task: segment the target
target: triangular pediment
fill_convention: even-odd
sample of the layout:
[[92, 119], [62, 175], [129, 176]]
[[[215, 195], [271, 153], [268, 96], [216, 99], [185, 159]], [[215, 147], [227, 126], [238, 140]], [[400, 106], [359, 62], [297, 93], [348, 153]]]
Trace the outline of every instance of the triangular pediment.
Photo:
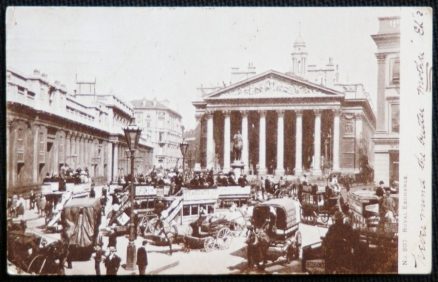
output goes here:
[[335, 90], [319, 85], [310, 82], [291, 75], [284, 74], [272, 70], [218, 90], [203, 98], [206, 100], [229, 99], [246, 99], [281, 98], [304, 97], [342, 97], [343, 95]]

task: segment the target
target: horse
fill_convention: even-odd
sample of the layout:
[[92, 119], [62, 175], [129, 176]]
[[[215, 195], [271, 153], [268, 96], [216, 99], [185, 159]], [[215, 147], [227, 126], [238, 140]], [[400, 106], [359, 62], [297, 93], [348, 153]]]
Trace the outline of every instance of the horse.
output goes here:
[[60, 240], [58, 240], [43, 247], [38, 250], [31, 258], [26, 270], [29, 273], [33, 273], [41, 275], [65, 275], [64, 266], [69, 252], [68, 247], [65, 243]]
[[[258, 269], [263, 269], [267, 263], [269, 244], [270, 246], [270, 239], [265, 229], [261, 228], [257, 230], [249, 230], [246, 241], [248, 249], [248, 264], [250, 268], [255, 264]], [[259, 264], [262, 263], [262, 265]]]

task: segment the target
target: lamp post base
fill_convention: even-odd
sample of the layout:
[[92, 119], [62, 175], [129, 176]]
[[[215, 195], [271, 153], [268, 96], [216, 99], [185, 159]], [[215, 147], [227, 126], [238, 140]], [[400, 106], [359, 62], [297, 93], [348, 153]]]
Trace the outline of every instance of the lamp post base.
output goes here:
[[126, 270], [135, 270], [136, 254], [136, 249], [135, 242], [132, 240], [130, 240], [127, 247], [127, 255]]

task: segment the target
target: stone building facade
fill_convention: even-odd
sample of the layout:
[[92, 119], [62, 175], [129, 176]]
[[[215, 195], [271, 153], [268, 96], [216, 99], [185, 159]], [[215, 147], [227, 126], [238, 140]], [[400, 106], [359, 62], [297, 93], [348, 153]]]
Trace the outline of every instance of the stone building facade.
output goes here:
[[142, 136], [154, 146], [154, 159], [153, 163], [157, 167], [172, 169], [182, 165], [182, 157], [179, 145], [182, 141], [182, 125], [181, 121], [182, 117], [179, 113], [170, 108], [167, 101], [159, 101], [155, 99], [150, 100], [146, 99], [137, 100], [131, 101], [134, 109], [134, 114], [138, 125], [142, 130]]
[[273, 174], [279, 175], [290, 174], [300, 175], [305, 172], [318, 175], [332, 171], [341, 171], [347, 173], [358, 173], [360, 169], [360, 159], [365, 156], [372, 167], [373, 163], [373, 145], [372, 139], [375, 129], [375, 116], [368, 95], [361, 84], [341, 84], [338, 79], [337, 67], [330, 58], [329, 64], [321, 67], [308, 64], [306, 45], [300, 36], [294, 43], [290, 70], [285, 73], [271, 70], [225, 86], [208, 91], [203, 87], [201, 97], [192, 103], [196, 109], [196, 116], [200, 124], [199, 136], [200, 144], [199, 161], [203, 167], [228, 171], [233, 160], [231, 140], [236, 133], [241, 133], [243, 140], [242, 158], [246, 173]]
[[383, 17], [379, 19], [379, 29], [377, 34], [371, 35], [377, 47], [376, 55], [378, 68], [377, 85], [377, 116], [376, 131], [373, 140], [375, 144], [375, 182], [383, 181], [387, 185], [399, 180], [399, 142], [400, 120], [399, 104], [400, 96], [400, 17]]
[[[7, 126], [6, 130], [7, 146], [7, 191], [24, 191], [31, 188], [38, 188], [46, 174], [58, 175], [61, 166], [65, 164], [74, 169], [80, 168], [89, 170], [90, 175], [96, 183], [106, 183], [130, 172], [129, 164], [126, 153], [127, 147], [123, 133], [122, 127], [128, 125], [133, 115], [133, 110], [125, 103], [113, 95], [95, 95], [83, 96], [79, 93], [72, 94], [67, 92], [66, 87], [57, 81], [53, 83], [49, 81], [47, 75], [35, 70], [32, 76], [25, 76], [12, 70], [7, 70], [7, 81], [6, 98], [7, 104]], [[151, 166], [153, 152], [152, 147], [142, 139], [135, 164], [137, 171], [144, 171]]]

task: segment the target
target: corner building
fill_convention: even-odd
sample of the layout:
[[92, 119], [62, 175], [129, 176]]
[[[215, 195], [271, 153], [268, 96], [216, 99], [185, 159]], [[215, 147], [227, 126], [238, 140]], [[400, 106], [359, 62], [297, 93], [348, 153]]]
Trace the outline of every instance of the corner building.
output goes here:
[[162, 101], [155, 99], [149, 100], [145, 98], [144, 99], [131, 101], [133, 107], [137, 125], [142, 129], [142, 137], [154, 146], [154, 155], [153, 162], [156, 167], [160, 167], [168, 169], [172, 169], [182, 165], [182, 156], [179, 145], [182, 141], [182, 116], [177, 112], [170, 108], [166, 100]]
[[[47, 75], [36, 70], [31, 76], [26, 76], [11, 70], [7, 70], [7, 87], [6, 91], [7, 107], [7, 126], [6, 130], [7, 158], [7, 193], [25, 192], [31, 189], [38, 189], [46, 175], [59, 175], [60, 168], [65, 164], [74, 169], [81, 168], [88, 169], [91, 177], [98, 185], [114, 181], [119, 177], [130, 173], [130, 165], [128, 157], [125, 152], [128, 148], [124, 136], [123, 127], [128, 125], [133, 115], [133, 110], [125, 103], [113, 95], [98, 95], [92, 92], [88, 93], [68, 93], [64, 85], [57, 81], [53, 83], [49, 81]], [[135, 172], [141, 172], [151, 167], [153, 151], [151, 146], [141, 139], [135, 163]]]
[[375, 144], [375, 178], [375, 182], [384, 181], [385, 185], [390, 185], [395, 181], [399, 181], [399, 142], [400, 120], [399, 104], [400, 98], [400, 17], [383, 17], [379, 19], [379, 29], [378, 33], [371, 36], [377, 47], [376, 57], [378, 69], [377, 84], [377, 116], [376, 131], [373, 140]]

